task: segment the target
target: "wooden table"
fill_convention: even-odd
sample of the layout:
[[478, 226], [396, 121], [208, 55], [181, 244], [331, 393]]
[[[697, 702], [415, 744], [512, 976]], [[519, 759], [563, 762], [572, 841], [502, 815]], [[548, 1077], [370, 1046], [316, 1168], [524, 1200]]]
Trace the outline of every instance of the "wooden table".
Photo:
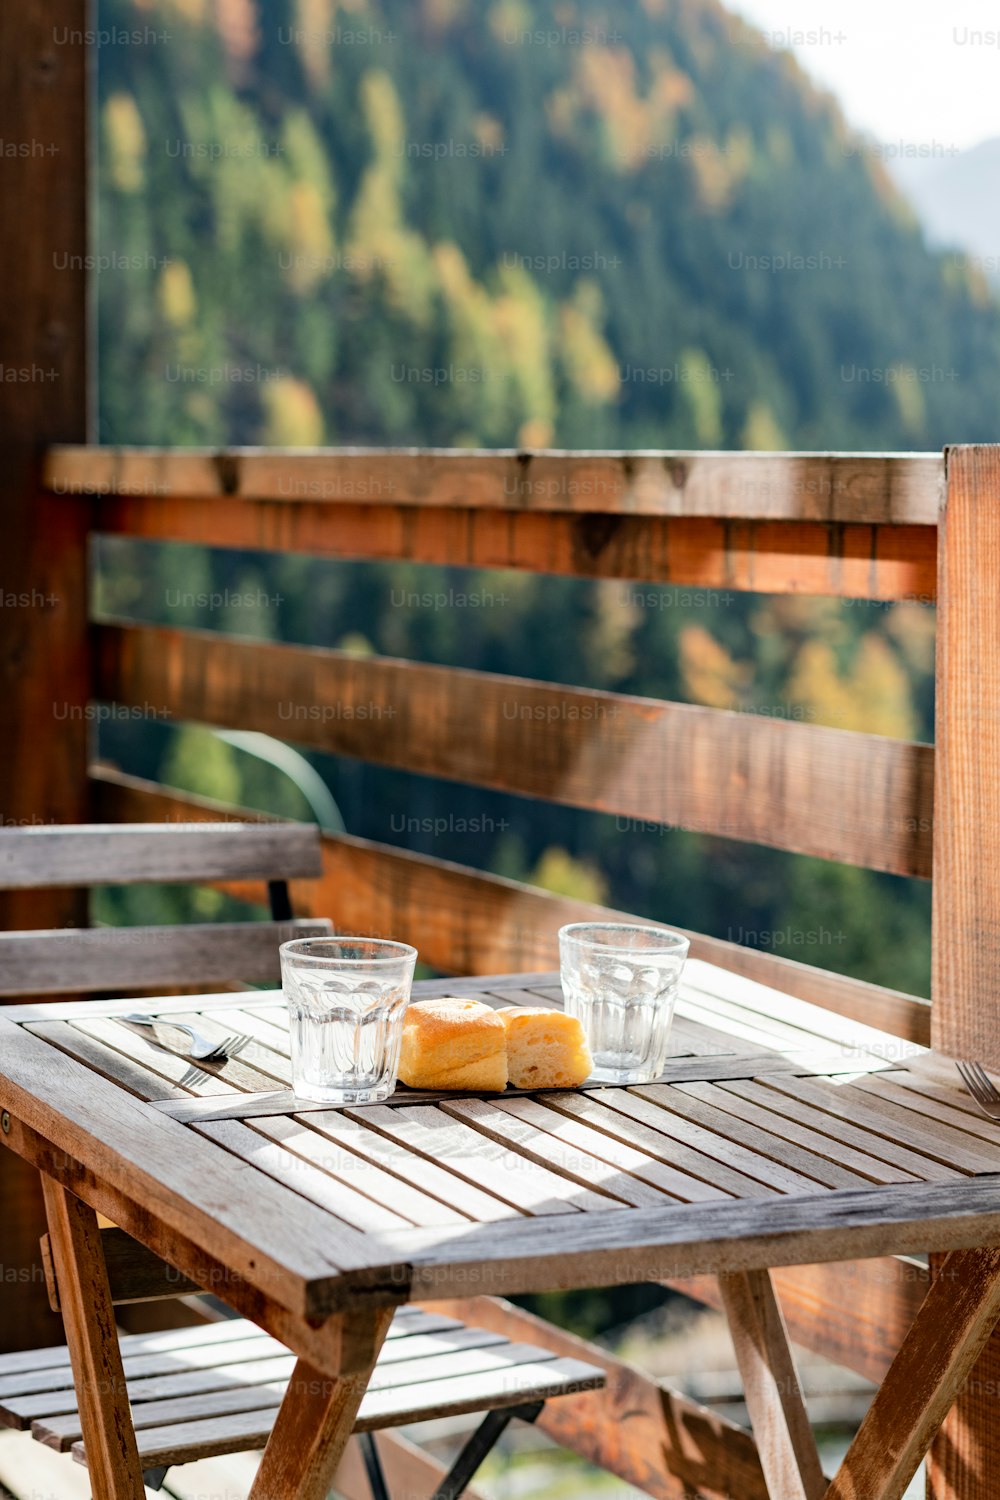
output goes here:
[[[281, 1339], [300, 1360], [257, 1476], [254, 1497], [319, 1496], [330, 1482], [394, 1308], [406, 1302], [664, 1280], [699, 1273], [718, 1275], [768, 1485], [775, 1500], [900, 1496], [1000, 1313], [1000, 1250], [1000, 1203], [1000, 1128], [977, 1113], [948, 1060], [694, 960], [688, 965], [663, 1082], [650, 1086], [475, 1098], [398, 1092], [386, 1105], [339, 1109], [296, 1103], [290, 1092], [288, 1026], [281, 995], [270, 991], [142, 1001], [143, 1010], [193, 1021], [210, 1037], [238, 1030], [256, 1039], [240, 1057], [191, 1081], [187, 1062], [120, 1020], [134, 1000], [9, 1006], [0, 1016], [0, 1103], [4, 1141], [44, 1173], [52, 1246], [89, 1451], [108, 1478], [102, 1493], [128, 1496], [137, 1470], [96, 1216], [103, 1213], [182, 1273]], [[927, 1250], [951, 1251], [835, 1480], [823, 1480], [768, 1271], [772, 1267]], [[417, 983], [415, 994], [473, 993], [491, 1004], [562, 1004], [556, 975]]]

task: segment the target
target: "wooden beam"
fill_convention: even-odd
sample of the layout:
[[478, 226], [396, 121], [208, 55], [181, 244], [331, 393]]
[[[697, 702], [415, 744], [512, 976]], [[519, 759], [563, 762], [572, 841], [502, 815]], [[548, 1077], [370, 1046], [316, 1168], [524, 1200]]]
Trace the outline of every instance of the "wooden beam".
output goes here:
[[[196, 1293], [202, 1290], [196, 1281], [182, 1274], [121, 1229], [114, 1227], [105, 1227], [100, 1230], [101, 1243], [112, 1301], [116, 1306], [177, 1297], [189, 1293]], [[42, 1242], [43, 1259], [48, 1267], [52, 1263], [50, 1237], [47, 1233]], [[58, 1288], [56, 1284], [56, 1299], [53, 1305], [58, 1305]], [[50, 1285], [50, 1301], [54, 1289]]]
[[325, 1500], [352, 1429], [376, 1359], [393, 1317], [392, 1308], [369, 1311], [371, 1360], [363, 1372], [331, 1381], [301, 1359], [297, 1362], [250, 1491], [250, 1500]]
[[144, 1489], [97, 1221], [94, 1211], [49, 1177], [44, 1177], [43, 1186], [52, 1251], [83, 1434], [90, 1453], [90, 1476], [95, 1500], [142, 1500]]
[[[89, 500], [55, 495], [41, 487], [40, 451], [52, 442], [85, 442], [88, 436], [88, 364], [86, 342], [87, 81], [88, 49], [79, 45], [54, 45], [54, 36], [84, 32], [90, 7], [85, 0], [25, 0], [0, 8], [0, 136], [5, 149], [0, 169], [0, 361], [3, 396], [0, 406], [0, 616], [0, 829], [86, 818], [87, 701], [88, 697], [86, 538], [92, 510]], [[7, 1153], [0, 1153], [0, 1219], [4, 1224], [4, 1260], [29, 1279], [0, 1281], [0, 1351], [51, 1343], [61, 1337], [60, 1324], [47, 1307], [36, 1247], [46, 1224], [37, 1177]], [[80, 892], [0, 894], [0, 928], [80, 923], [86, 910]]]
[[0, 933], [0, 995], [38, 995], [109, 991], [126, 994], [178, 986], [226, 984], [234, 980], [280, 982], [279, 945], [295, 938], [330, 935], [328, 923], [301, 919], [282, 923], [266, 922], [194, 923], [182, 926], [162, 925]]
[[[523, 570], [542, 573], [681, 586], [698, 591], [695, 603], [711, 605], [730, 590], [932, 603], [935, 595], [935, 531], [927, 526], [802, 522], [728, 521], [685, 517], [421, 508], [392, 504], [338, 504], [177, 496], [152, 493], [138, 496], [115, 494], [97, 501], [96, 528], [111, 534], [223, 547], [300, 553], [337, 559], [399, 560], [459, 567]], [[641, 608], [665, 607], [661, 594], [632, 590], [630, 595]]]
[[719, 1278], [720, 1291], [744, 1388], [744, 1395], [769, 1493], [784, 1500], [819, 1500], [826, 1486], [786, 1330], [767, 1269], [723, 1274]]
[[[947, 497], [939, 533], [940, 601], [938, 611], [936, 679], [936, 741], [939, 760], [935, 816], [932, 945], [932, 1034], [934, 1046], [949, 1055], [980, 1060], [988, 1067], [1000, 1068], [1000, 889], [996, 877], [1000, 838], [1000, 613], [997, 579], [1000, 568], [1000, 446], [957, 447], [947, 451]], [[1000, 1337], [995, 1335], [930, 1452], [928, 1495], [934, 1500], [987, 1500], [1000, 1465], [1000, 1413], [993, 1383], [1000, 1365]]]
[[123, 828], [93, 825], [7, 829], [0, 845], [0, 889], [180, 882], [206, 883], [212, 879], [256, 877], [271, 880], [318, 875], [320, 864], [317, 832], [313, 824], [276, 824], [253, 820], [188, 828], [154, 823]]
[[562, 1398], [545, 1406], [536, 1424], [559, 1445], [573, 1451], [658, 1500], [686, 1500], [693, 1495], [710, 1500], [739, 1496], [741, 1500], [769, 1500], [754, 1441], [745, 1431], [643, 1373], [639, 1369], [500, 1298], [479, 1297], [428, 1303], [428, 1310], [441, 1312], [512, 1339], [549, 1348], [559, 1355], [601, 1365], [608, 1376], [604, 1388]]
[[331, 753], [617, 815], [627, 830], [662, 825], [758, 843], [898, 874], [929, 878], [933, 793], [933, 747], [763, 716], [541, 683], [524, 679], [323, 649], [232, 638], [217, 632], [106, 624], [98, 629], [96, 696], [136, 710], [151, 702], [168, 704], [172, 718], [264, 733]]
[[[791, 1340], [797, 1344], [855, 1372], [877, 1385], [882, 1380], [922, 1305], [931, 1275], [921, 1262], [900, 1257], [885, 1257], [874, 1260], [835, 1262], [820, 1265], [780, 1268], [771, 1274]], [[697, 1301], [722, 1310], [722, 1301], [716, 1277], [702, 1276], [677, 1279], [668, 1284]]]
[[[949, 1255], [928, 1293], [925, 1305], [886, 1377], [824, 1498], [831, 1500], [900, 1500], [928, 1447], [982, 1351], [1000, 1315], [1000, 1249], [957, 1250]], [[928, 1494], [956, 1497], [996, 1495], [996, 1471], [983, 1466], [978, 1454], [971, 1470], [955, 1487], [941, 1488], [942, 1473], [937, 1465], [929, 1477]]]
[[948, 457], [948, 497], [940, 534], [941, 595], [938, 610], [936, 682], [936, 741], [939, 772], [935, 806], [932, 954], [932, 1035], [935, 1048], [953, 1056], [973, 1058], [1000, 1069], [1000, 883], [995, 876], [1000, 852], [1000, 615], [1000, 446], [952, 449]]
[[[324, 873], [320, 880], [294, 886], [294, 909], [304, 915], [329, 916], [344, 930], [363, 930], [416, 943], [427, 962], [443, 972], [465, 975], [534, 972], [558, 967], [557, 928], [570, 921], [630, 918], [630, 914], [563, 897], [493, 875], [347, 835], [323, 835]], [[915, 997], [702, 934], [690, 933], [691, 955], [924, 1046], [929, 1036], [929, 1006]], [[178, 817], [212, 819], [228, 812], [243, 816], [245, 811], [101, 768], [94, 772], [98, 812], [109, 821]], [[233, 893], [260, 899], [254, 888], [240, 888]]]
[[57, 492], [91, 495], [148, 495], [278, 501], [318, 500], [332, 507], [361, 499], [374, 507], [386, 503], [417, 508], [624, 514], [780, 521], [797, 520], [935, 526], [943, 494], [943, 462], [939, 454], [753, 453], [689, 451], [551, 451], [359, 448], [320, 450], [233, 449], [225, 451], [131, 448], [57, 448], [47, 456], [46, 481]]

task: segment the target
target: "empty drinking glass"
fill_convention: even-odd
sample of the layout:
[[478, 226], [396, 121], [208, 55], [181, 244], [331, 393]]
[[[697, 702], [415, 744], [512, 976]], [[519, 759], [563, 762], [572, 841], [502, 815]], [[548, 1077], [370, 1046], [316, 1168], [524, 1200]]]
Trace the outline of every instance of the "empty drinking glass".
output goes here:
[[408, 1003], [417, 952], [413, 947], [393, 941], [358, 937], [300, 938], [280, 946], [282, 984], [290, 1015], [291, 1060], [294, 1092], [302, 1098], [336, 1104], [377, 1102], [389, 1096], [395, 1087], [405, 1011]]
[[678, 986], [690, 941], [678, 933], [650, 926], [622, 923], [575, 923], [560, 929], [561, 978], [567, 1012], [581, 1020], [594, 1061], [593, 1078], [604, 1082], [637, 1083], [653, 1081], [663, 1072]]

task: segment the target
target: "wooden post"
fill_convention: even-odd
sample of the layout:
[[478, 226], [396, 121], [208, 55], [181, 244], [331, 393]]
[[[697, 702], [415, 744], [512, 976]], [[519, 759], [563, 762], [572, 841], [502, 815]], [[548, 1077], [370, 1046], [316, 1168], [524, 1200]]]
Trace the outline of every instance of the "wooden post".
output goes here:
[[[52, 821], [79, 821], [86, 816], [87, 703], [86, 558], [87, 507], [79, 497], [45, 495], [38, 481], [39, 455], [49, 442], [87, 440], [88, 360], [86, 337], [87, 48], [82, 40], [89, 11], [87, 0], [20, 0], [0, 7], [0, 396], [0, 828]], [[60, 1337], [60, 1322], [48, 1311], [38, 1243], [45, 1226], [36, 1173], [5, 1150], [0, 1157], [0, 1349], [26, 1347]], [[79, 892], [0, 893], [0, 928], [78, 924], [86, 917]]]
[[[946, 452], [947, 493], [939, 528], [936, 690], [936, 743], [933, 857], [932, 1044], [952, 1056], [980, 1059], [987, 1067], [1000, 1067], [1000, 446], [962, 446]], [[928, 1463], [928, 1500], [993, 1500], [1000, 1466], [1000, 1403], [997, 1398], [1000, 1363], [1000, 1335], [994, 1334], [931, 1447]], [[931, 1269], [940, 1275], [943, 1258], [936, 1257]]]
[[43, 1186], [54, 1269], [58, 1281], [83, 1436], [94, 1500], [143, 1500], [144, 1488], [97, 1216], [92, 1209], [48, 1176], [43, 1178]]

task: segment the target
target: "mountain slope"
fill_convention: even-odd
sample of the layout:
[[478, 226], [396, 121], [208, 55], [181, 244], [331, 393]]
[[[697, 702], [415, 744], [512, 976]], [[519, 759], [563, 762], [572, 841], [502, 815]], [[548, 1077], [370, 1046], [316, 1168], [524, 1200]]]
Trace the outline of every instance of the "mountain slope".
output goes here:
[[[590, 446], [924, 447], [992, 437], [1000, 360], [1000, 317], [981, 278], [926, 251], [912, 215], [876, 162], [859, 154], [834, 104], [811, 85], [788, 55], [772, 53], [712, 0], [492, 0], [160, 0], [166, 39], [101, 49], [101, 251], [128, 264], [101, 277], [102, 435], [109, 441], [415, 442]], [[150, 0], [102, 0], [101, 26], [150, 27]]]

